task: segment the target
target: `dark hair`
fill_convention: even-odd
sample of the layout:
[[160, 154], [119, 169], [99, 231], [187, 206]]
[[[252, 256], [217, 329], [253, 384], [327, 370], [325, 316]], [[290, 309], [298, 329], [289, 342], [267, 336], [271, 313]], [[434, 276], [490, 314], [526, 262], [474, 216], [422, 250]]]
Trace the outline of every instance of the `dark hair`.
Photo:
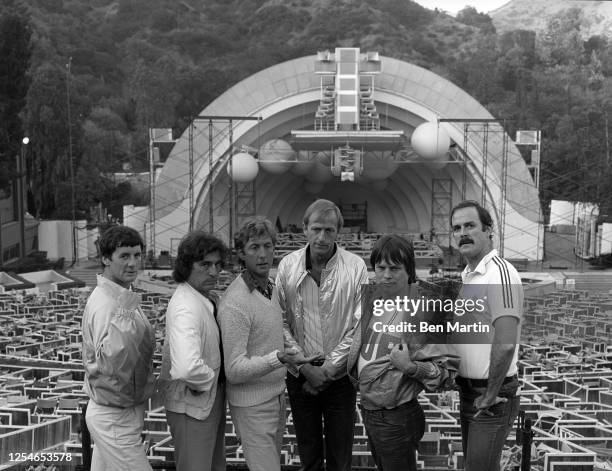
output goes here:
[[492, 229], [493, 225], [493, 220], [488, 210], [482, 206], [477, 201], [473, 200], [464, 200], [452, 208], [450, 215], [450, 223], [452, 228], [452, 219], [454, 214], [456, 210], [465, 208], [474, 207], [477, 211], [482, 227], [483, 231], [487, 228]]
[[263, 216], [257, 215], [247, 219], [243, 224], [234, 237], [234, 243], [236, 251], [239, 252], [243, 251], [250, 238], [255, 236], [259, 237], [267, 235], [271, 237], [273, 243], [276, 244], [276, 231], [272, 223]]
[[331, 201], [324, 199], [318, 199], [309, 205], [304, 214], [303, 219], [303, 223], [306, 227], [308, 225], [310, 217], [315, 213], [324, 213], [334, 211], [337, 217], [338, 224], [337, 225], [337, 229], [340, 230], [343, 226], [344, 220], [340, 210], [336, 204]]
[[[123, 225], [114, 225], [103, 232], [98, 242], [101, 258], [111, 258], [116, 249], [120, 247], [131, 247], [139, 245], [143, 251], [145, 246], [143, 240], [139, 233], [134, 229]], [[101, 259], [102, 264], [104, 265]]]
[[415, 257], [412, 243], [404, 238], [397, 235], [392, 234], [390, 235], [385, 235], [378, 239], [374, 245], [370, 257], [370, 262], [372, 267], [383, 261], [396, 264], [399, 263], [403, 264], [409, 277], [408, 282], [413, 284], [416, 280]]
[[210, 234], [203, 231], [197, 230], [188, 233], [180, 242], [174, 268], [172, 275], [174, 280], [178, 283], [185, 282], [189, 277], [193, 267], [193, 263], [201, 261], [210, 253], [219, 252], [222, 262], [226, 260], [228, 253], [227, 246], [218, 238]]

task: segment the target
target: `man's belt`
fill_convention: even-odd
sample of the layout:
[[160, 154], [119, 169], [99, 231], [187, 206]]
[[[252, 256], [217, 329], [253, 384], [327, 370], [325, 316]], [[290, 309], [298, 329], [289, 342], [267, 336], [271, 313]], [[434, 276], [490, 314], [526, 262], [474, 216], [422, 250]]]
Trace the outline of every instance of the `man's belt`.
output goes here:
[[[466, 378], [458, 376], [455, 380], [458, 385], [466, 387], [486, 388], [488, 384], [488, 379], [476, 379]], [[502, 384], [506, 384], [518, 378], [516, 374], [512, 376], [504, 377]]]

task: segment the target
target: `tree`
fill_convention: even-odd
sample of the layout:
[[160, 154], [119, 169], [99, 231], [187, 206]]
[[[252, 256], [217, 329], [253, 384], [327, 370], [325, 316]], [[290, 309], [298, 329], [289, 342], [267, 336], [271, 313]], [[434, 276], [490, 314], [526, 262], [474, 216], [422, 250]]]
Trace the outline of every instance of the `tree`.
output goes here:
[[0, 189], [5, 189], [10, 181], [15, 175], [15, 156], [19, 154], [21, 141], [25, 134], [22, 122], [19, 115], [25, 104], [30, 81], [28, 75], [32, 48], [31, 41], [32, 34], [29, 20], [23, 10], [19, 9], [13, 1], [9, 1], [5, 6], [9, 12], [4, 12], [0, 18]]

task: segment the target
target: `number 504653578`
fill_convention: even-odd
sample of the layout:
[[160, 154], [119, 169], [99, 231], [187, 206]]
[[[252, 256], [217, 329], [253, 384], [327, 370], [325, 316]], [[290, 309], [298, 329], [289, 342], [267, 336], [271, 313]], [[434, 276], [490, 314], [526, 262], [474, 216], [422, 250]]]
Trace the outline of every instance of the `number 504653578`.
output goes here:
[[51, 462], [72, 461], [71, 453], [57, 452], [42, 452], [28, 453], [23, 452], [19, 453], [9, 453], [9, 461], [18, 462]]

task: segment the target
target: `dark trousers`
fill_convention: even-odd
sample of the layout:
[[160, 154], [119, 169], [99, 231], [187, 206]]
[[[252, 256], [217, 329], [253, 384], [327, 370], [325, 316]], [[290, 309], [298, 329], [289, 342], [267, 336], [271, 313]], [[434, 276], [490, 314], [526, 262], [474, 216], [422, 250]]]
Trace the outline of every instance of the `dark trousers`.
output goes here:
[[381, 471], [417, 471], [416, 454], [418, 444], [425, 432], [425, 418], [423, 410], [418, 400], [414, 399], [393, 409], [368, 410], [361, 407], [362, 416], [373, 457], [377, 467]]
[[520, 398], [516, 396], [518, 385], [518, 379], [514, 379], [501, 387], [499, 396], [507, 398], [507, 402], [499, 403], [489, 408], [490, 414], [482, 413], [477, 417], [475, 417], [477, 410], [474, 406], [474, 400], [485, 392], [485, 388], [471, 386], [468, 381], [456, 381], [460, 389], [460, 417], [462, 437], [462, 443], [465, 461], [465, 471], [499, 471], [501, 455], [504, 444], [518, 414]]
[[289, 373], [287, 377], [287, 387], [297, 439], [300, 458], [302, 465], [301, 471], [351, 471], [352, 451], [356, 413], [355, 407], [356, 401], [356, 391], [346, 376], [331, 383], [328, 388], [316, 395], [312, 395], [303, 391], [302, 386], [306, 379], [300, 375], [297, 379]]

